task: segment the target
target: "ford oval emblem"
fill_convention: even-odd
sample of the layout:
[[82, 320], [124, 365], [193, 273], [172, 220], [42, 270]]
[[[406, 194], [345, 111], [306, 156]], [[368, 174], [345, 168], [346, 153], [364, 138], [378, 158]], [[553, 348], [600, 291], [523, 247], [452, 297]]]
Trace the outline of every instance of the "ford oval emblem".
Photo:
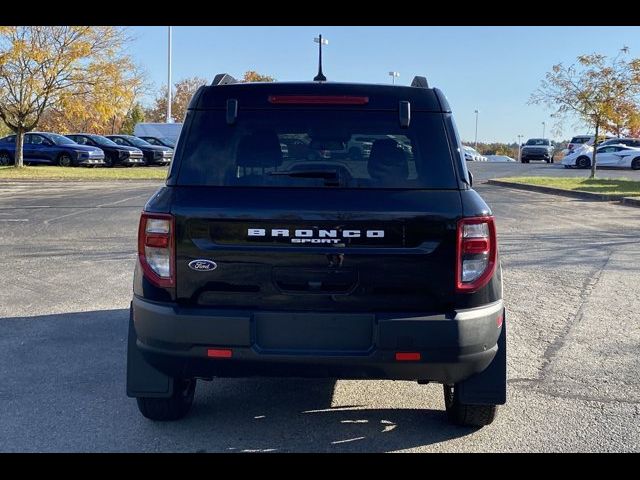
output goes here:
[[189, 262], [188, 266], [193, 270], [198, 271], [211, 271], [216, 269], [217, 265], [214, 261], [203, 259], [197, 259]]

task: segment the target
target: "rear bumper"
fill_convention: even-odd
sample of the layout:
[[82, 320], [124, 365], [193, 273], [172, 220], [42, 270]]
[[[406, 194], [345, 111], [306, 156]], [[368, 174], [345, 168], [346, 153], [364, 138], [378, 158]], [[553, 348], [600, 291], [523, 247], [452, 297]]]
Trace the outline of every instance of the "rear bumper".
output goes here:
[[[324, 314], [309, 312], [260, 312], [214, 309], [188, 309], [169, 304], [152, 303], [134, 296], [132, 304], [133, 325], [136, 339], [135, 346], [147, 362], [168, 376], [177, 377], [203, 377], [285, 376], [417, 380], [456, 383], [486, 369], [495, 357], [501, 329], [497, 320], [505, 314], [502, 300], [480, 308], [454, 311], [447, 315], [387, 314]], [[231, 358], [208, 358], [209, 348], [233, 350]], [[396, 361], [397, 352], [420, 352], [420, 360]]]

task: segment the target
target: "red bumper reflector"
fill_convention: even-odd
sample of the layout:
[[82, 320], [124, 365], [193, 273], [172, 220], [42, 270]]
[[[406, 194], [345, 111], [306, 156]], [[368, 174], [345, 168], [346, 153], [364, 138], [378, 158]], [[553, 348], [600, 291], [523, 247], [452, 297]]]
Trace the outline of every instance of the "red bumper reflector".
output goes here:
[[207, 356], [211, 358], [231, 358], [232, 356], [232, 350], [230, 349], [208, 349], [207, 352]]
[[496, 323], [497, 321], [497, 326], [500, 327], [502, 326], [504, 318], [502, 314], [497, 318]]
[[396, 352], [395, 357], [396, 361], [419, 361], [421, 358], [421, 354], [418, 352]]

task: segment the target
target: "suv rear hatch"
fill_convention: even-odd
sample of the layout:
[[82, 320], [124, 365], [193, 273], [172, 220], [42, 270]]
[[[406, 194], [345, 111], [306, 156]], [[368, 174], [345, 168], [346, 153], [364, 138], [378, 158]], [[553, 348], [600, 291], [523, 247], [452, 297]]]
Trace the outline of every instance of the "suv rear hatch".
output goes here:
[[[253, 105], [230, 86], [209, 88], [217, 93], [204, 108], [192, 108], [187, 116], [170, 175], [174, 193], [171, 209], [176, 221], [176, 288], [178, 302], [184, 306], [290, 311], [365, 312], [441, 312], [452, 308], [456, 246], [456, 222], [463, 210], [443, 115], [438, 109], [413, 102], [409, 126], [400, 125], [397, 96], [391, 98], [386, 109], [375, 104], [375, 91], [367, 97], [316, 95], [312, 106], [299, 94], [286, 101], [274, 101], [266, 86], [260, 86], [266, 104]], [[215, 269], [192, 269], [194, 260], [215, 261]], [[238, 102], [237, 117], [230, 118], [228, 108], [222, 108], [231, 97]], [[414, 94], [416, 89], [398, 89]], [[366, 139], [360, 148], [357, 139]], [[286, 148], [295, 142], [297, 149]], [[425, 89], [423, 95], [434, 95]]]

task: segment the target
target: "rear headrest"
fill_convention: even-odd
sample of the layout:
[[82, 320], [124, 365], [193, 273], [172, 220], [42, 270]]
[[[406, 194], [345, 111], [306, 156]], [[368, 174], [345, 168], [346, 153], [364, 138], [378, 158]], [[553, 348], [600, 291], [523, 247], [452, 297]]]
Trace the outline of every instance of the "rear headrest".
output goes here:
[[277, 135], [274, 131], [264, 130], [262, 131], [257, 131], [242, 138], [238, 145], [236, 157], [236, 165], [242, 167], [276, 167], [281, 165], [283, 160], [280, 143]]
[[370, 177], [375, 180], [391, 182], [402, 180], [406, 180], [409, 174], [407, 156], [395, 140], [391, 139], [380, 139], [373, 142], [368, 162], [368, 172]]

